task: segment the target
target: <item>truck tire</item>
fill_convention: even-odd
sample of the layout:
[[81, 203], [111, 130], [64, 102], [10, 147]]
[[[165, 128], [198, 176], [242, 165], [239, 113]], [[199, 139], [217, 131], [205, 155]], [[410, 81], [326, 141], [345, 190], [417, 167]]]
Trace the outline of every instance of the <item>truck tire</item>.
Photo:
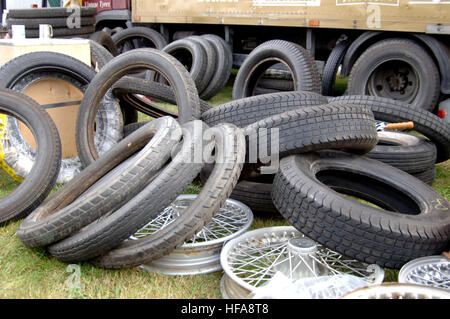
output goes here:
[[[450, 233], [450, 206], [447, 200], [430, 187], [409, 174], [381, 162], [359, 156], [353, 156], [347, 153], [327, 151], [283, 158], [273, 184], [272, 199], [279, 212], [297, 229], [308, 237], [337, 252], [369, 264], [377, 264], [383, 267], [398, 269], [406, 262], [419, 257], [439, 254], [448, 246]], [[375, 204], [378, 208], [360, 202], [344, 195], [355, 196]]]
[[407, 39], [399, 39], [394, 38], [380, 41], [367, 49], [357, 60], [351, 70], [348, 83], [347, 95], [371, 95], [399, 100], [429, 111], [433, 111], [437, 104], [440, 93], [440, 77], [439, 72], [432, 58], [427, 51], [414, 41]]
[[171, 42], [161, 50], [173, 56], [183, 65], [187, 68], [190, 74], [196, 85], [197, 91], [202, 92], [205, 88], [208, 83], [204, 81], [207, 70], [207, 55], [205, 50], [201, 44], [197, 41], [187, 38], [178, 40]]
[[103, 31], [97, 31], [90, 36], [89, 39], [94, 41], [100, 44], [112, 54], [112, 56], [117, 56], [118, 54], [118, 50], [116, 45], [111, 36], [107, 33]]
[[[86, 64], [67, 55], [53, 52], [35, 52], [22, 55], [4, 64], [0, 70], [0, 87], [12, 89], [21, 92], [36, 81], [50, 78], [63, 80], [84, 93], [87, 87], [96, 74], [94, 70]], [[97, 119], [97, 132], [95, 142], [96, 147], [101, 155], [123, 136], [123, 121], [118, 101], [113, 99], [109, 93], [106, 97], [102, 98], [100, 107], [96, 113]], [[11, 159], [6, 155], [4, 159], [16, 174], [23, 178], [28, 174], [30, 155], [32, 151], [31, 147], [22, 136], [17, 122], [8, 122], [8, 129], [12, 138], [8, 145], [16, 149], [10, 153], [15, 157]], [[57, 184], [64, 184], [74, 177], [81, 170], [82, 166], [79, 157], [64, 158], [61, 163], [61, 169], [57, 180]], [[21, 160], [16, 160], [19, 155]]]
[[180, 113], [179, 114], [179, 119], [181, 123], [200, 118], [200, 104], [198, 94], [194, 83], [186, 69], [174, 58], [168, 54], [156, 49], [138, 49], [122, 54], [114, 59], [99, 71], [90, 84], [82, 100], [78, 115], [76, 127], [76, 138], [77, 148], [81, 162], [86, 167], [99, 157], [94, 142], [93, 122], [101, 100], [115, 82], [127, 74], [138, 69], [146, 68], [159, 71], [171, 83]]
[[298, 91], [280, 92], [262, 96], [254, 96], [232, 101], [210, 109], [202, 114], [202, 118], [208, 125], [213, 126], [222, 123], [231, 123], [242, 128], [246, 126], [259, 121], [267, 117], [286, 112], [294, 109], [307, 107], [317, 105], [328, 104], [327, 99], [319, 94], [310, 92]]
[[[91, 184], [96, 183], [84, 192], [77, 191], [80, 195], [72, 201], [64, 200], [66, 206], [57, 201], [60, 197], [50, 198], [46, 203], [35, 210], [21, 224], [17, 233], [19, 238], [25, 246], [32, 248], [46, 246], [61, 240], [73, 234], [102, 216], [113, 211], [134, 197], [146, 186], [148, 182], [169, 159], [173, 147], [177, 145], [181, 136], [181, 129], [174, 119], [167, 117], [150, 122], [133, 135], [141, 135], [141, 131], [150, 131], [154, 135], [142, 149], [133, 157], [109, 173], [101, 176], [94, 180], [90, 176], [83, 175], [75, 181], [85, 178]], [[116, 154], [115, 147], [104, 156], [108, 156], [112, 153]], [[132, 139], [132, 134], [127, 139]], [[87, 187], [82, 185], [83, 189]]]
[[[0, 120], [0, 138], [3, 140], [6, 127], [3, 116], [7, 114], [27, 124], [28, 128], [32, 131], [37, 146], [36, 151], [33, 157], [33, 164], [29, 173], [19, 186], [6, 196], [0, 199], [0, 224], [25, 217], [41, 204], [50, 192], [55, 184], [60, 169], [61, 159], [61, 145], [58, 132], [54, 123], [48, 114], [33, 100], [21, 93], [5, 89], [0, 89]], [[3, 169], [8, 168], [2, 162]], [[4, 150], [0, 149], [3, 154]]]
[[[279, 156], [283, 157], [292, 154], [303, 153], [316, 150], [331, 149], [337, 149], [360, 153], [368, 153], [379, 141], [372, 112], [367, 108], [355, 105], [326, 104], [311, 106], [307, 108], [299, 108], [279, 114], [271, 116], [249, 125], [244, 128], [247, 144], [247, 163], [255, 163], [253, 146], [258, 150], [257, 155], [261, 156], [262, 149], [268, 157], [273, 157], [272, 142], [272, 129], [278, 129], [278, 148]], [[260, 137], [260, 129], [268, 130]], [[259, 156], [258, 160], [265, 160]]]
[[85, 227], [75, 234], [49, 247], [48, 251], [59, 260], [65, 262], [77, 262], [91, 259], [100, 255], [107, 253], [112, 249], [131, 236], [153, 219], [166, 207], [181, 194], [186, 187], [192, 182], [199, 173], [204, 164], [202, 161], [198, 162], [191, 161], [197, 146], [202, 144], [204, 129], [208, 128], [200, 121], [194, 121], [183, 125], [183, 142], [180, 150], [172, 160], [163, 168], [158, 173], [138, 194], [108, 215]]
[[436, 161], [436, 148], [434, 144], [426, 139], [419, 136], [400, 132], [388, 131], [378, 132], [378, 144], [365, 156], [383, 162], [409, 173], [418, 173], [433, 168]]
[[336, 78], [339, 67], [341, 64], [347, 50], [350, 44], [348, 41], [341, 41], [334, 47], [329, 56], [324, 67], [322, 78], [322, 94], [325, 96], [335, 96], [334, 90]]
[[450, 158], [450, 127], [447, 122], [432, 113], [403, 102], [390, 99], [371, 96], [364, 96], [359, 95], [355, 96], [345, 96], [328, 99], [330, 103], [347, 103], [369, 107], [372, 111], [376, 120], [384, 121], [393, 123], [398, 122], [403, 122], [414, 121], [414, 130], [421, 133], [433, 142], [437, 148], [437, 157], [436, 162], [443, 162]]
[[113, 40], [116, 45], [119, 55], [120, 54], [133, 49], [144, 48], [155, 48], [161, 50], [167, 45], [167, 42], [162, 35], [158, 32], [150, 28], [146, 27], [131, 27], [118, 32], [111, 36]]
[[210, 42], [214, 49], [217, 62], [215, 72], [206, 88], [202, 92], [202, 97], [204, 100], [208, 100], [218, 94], [228, 81], [231, 73], [232, 68], [233, 60], [232, 52], [228, 44], [220, 37], [216, 35], [210, 34], [200, 36]]
[[309, 53], [301, 47], [291, 42], [280, 40], [271, 40], [260, 45], [251, 52], [244, 61], [239, 70], [234, 83], [232, 97], [234, 100], [254, 95], [254, 91], [260, 78], [267, 69], [274, 64], [283, 61], [289, 68], [293, 76], [294, 86], [295, 90], [299, 90], [320, 93], [321, 88], [319, 76], [316, 64]]
[[127, 241], [109, 252], [91, 261], [96, 265], [103, 268], [125, 268], [134, 267], [157, 259], [171, 252], [200, 231], [212, 218], [219, 210], [230, 194], [240, 175], [245, 154], [245, 140], [241, 130], [230, 124], [222, 124], [210, 129], [214, 132], [216, 149], [223, 153], [222, 159], [216, 162], [210, 177], [201, 191], [184, 213], [165, 228], [155, 233], [137, 240]]

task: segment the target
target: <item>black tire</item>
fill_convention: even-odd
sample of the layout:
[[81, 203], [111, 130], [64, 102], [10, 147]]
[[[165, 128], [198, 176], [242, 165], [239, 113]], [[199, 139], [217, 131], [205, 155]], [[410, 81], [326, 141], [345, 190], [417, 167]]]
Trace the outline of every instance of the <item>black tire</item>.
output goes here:
[[[53, 36], [54, 38], [71, 36], [75, 37], [75, 36], [87, 34], [91, 34], [95, 32], [95, 27], [93, 26], [83, 26], [79, 28], [53, 28]], [[37, 29], [26, 29], [25, 34], [26, 34], [26, 38], [38, 38], [39, 36], [39, 30]]]
[[273, 204], [271, 196], [272, 186], [272, 182], [268, 183], [258, 182], [245, 180], [241, 180], [235, 187], [231, 193], [230, 198], [234, 199], [243, 203], [249, 207], [254, 213], [268, 214], [279, 215], [278, 211]]
[[[88, 176], [88, 181], [97, 183], [64, 207], [50, 197], [48, 202], [31, 213], [21, 224], [17, 234], [24, 245], [32, 248], [46, 246], [61, 240], [75, 233], [83, 227], [88, 225], [100, 217], [116, 209], [138, 194], [147, 184], [149, 179], [151, 179], [168, 160], [173, 147], [177, 145], [181, 136], [181, 129], [174, 119], [167, 117], [150, 122], [133, 135], [140, 135], [141, 131], [149, 131], [155, 134], [149, 142], [130, 160], [117, 167], [111, 172], [105, 175], [99, 180], [94, 180]], [[110, 157], [111, 152], [117, 155], [114, 150], [117, 146], [104, 155]], [[132, 139], [132, 134], [124, 140]], [[87, 187], [82, 185], [83, 189]]]
[[[55, 79], [59, 79], [73, 86], [84, 93], [87, 87], [96, 74], [94, 70], [83, 62], [63, 54], [52, 52], [34, 52], [19, 56], [10, 61], [2, 66], [0, 70], [0, 87], [7, 88], [22, 92], [31, 84], [39, 80], [50, 78]], [[120, 140], [123, 135], [123, 124], [118, 101], [106, 98], [102, 100], [101, 107], [97, 115], [97, 134], [96, 145], [102, 155], [110, 146], [110, 143]], [[27, 158], [27, 150], [32, 148], [22, 137], [21, 133], [18, 133], [14, 141], [10, 140], [10, 145], [17, 145], [15, 152], [25, 155], [23, 162], [16, 159], [9, 161], [10, 165], [20, 177], [25, 177], [28, 165]], [[81, 163], [77, 157], [73, 157], [63, 159], [61, 165], [61, 170], [57, 180], [57, 184], [64, 184], [80, 171], [81, 167]], [[13, 125], [8, 129], [11, 132], [20, 132], [17, 125]]]
[[90, 36], [89, 39], [94, 41], [100, 44], [101, 45], [110, 52], [113, 56], [117, 56], [118, 54], [118, 50], [115, 43], [112, 38], [109, 34], [103, 31], [97, 31]]
[[102, 45], [96, 41], [90, 39], [89, 44], [90, 42], [91, 58], [91, 63], [94, 69], [99, 70], [110, 61], [115, 57]]
[[281, 61], [287, 66], [292, 73], [295, 90], [299, 90], [320, 93], [321, 87], [317, 66], [311, 56], [305, 49], [294, 43], [282, 40], [271, 40], [260, 45], [251, 52], [240, 67], [234, 83], [232, 97], [234, 100], [254, 95], [254, 91], [260, 78], [269, 67]]
[[[55, 28], [68, 27], [68, 23], [67, 18], [57, 18], [25, 19], [15, 19], [9, 18], [11, 19], [7, 19], [7, 26], [9, 29], [11, 25], [24, 25], [26, 29], [39, 29], [39, 24], [48, 24]], [[81, 17], [79, 21], [80, 26], [93, 26], [95, 23], [95, 17]]]
[[436, 160], [436, 148], [434, 144], [426, 139], [419, 136], [401, 132], [390, 131], [378, 132], [378, 144], [365, 156], [383, 162], [409, 173], [415, 173], [424, 171], [434, 167]]
[[[272, 149], [272, 129], [278, 129], [278, 156], [283, 157], [290, 154], [303, 153], [316, 150], [331, 149], [345, 150], [361, 154], [369, 152], [379, 142], [373, 115], [369, 109], [364, 107], [353, 105], [326, 104], [297, 109], [271, 116], [249, 125], [244, 128], [247, 142], [247, 163], [256, 163], [256, 150], [258, 155], [258, 160], [264, 162], [267, 158], [261, 158], [261, 153], [271, 158], [277, 155], [277, 151]], [[260, 136], [260, 129], [267, 130], [264, 134]]]
[[[84, 166], [88, 165], [98, 158], [98, 153], [94, 144], [94, 128], [95, 116], [101, 101], [104, 96], [115, 82], [130, 72], [144, 68], [155, 70], [163, 74], [165, 78], [169, 81], [173, 89], [180, 112], [178, 117], [181, 124], [201, 117], [200, 106], [198, 94], [194, 84], [187, 71], [176, 59], [164, 52], [154, 49], [137, 49], [132, 51], [122, 54], [114, 59], [98, 72], [88, 87], [81, 103], [78, 115], [76, 127], [76, 136], [77, 148], [80, 159]], [[181, 110], [187, 111], [181, 115]]]
[[389, 99], [370, 96], [344, 96], [328, 99], [330, 103], [347, 103], [366, 106], [371, 109], [376, 120], [390, 122], [392, 123], [414, 121], [414, 129], [424, 135], [436, 145], [437, 149], [437, 162], [443, 162], [450, 158], [450, 125], [444, 120], [429, 112], [406, 103]]
[[[35, 8], [31, 9], [13, 9], [9, 10], [8, 14], [8, 18], [21, 19], [40, 19], [64, 17], [68, 17], [75, 13], [77, 9], [71, 8]], [[86, 7], [79, 8], [81, 17], [91, 17], [97, 14], [97, 8]]]
[[425, 183], [431, 186], [434, 182], [436, 177], [436, 167], [434, 166], [424, 171], [415, 173], [411, 173], [411, 175], [415, 177]]
[[214, 135], [217, 150], [222, 153], [215, 165], [210, 177], [200, 193], [183, 214], [162, 230], [150, 235], [136, 240], [124, 242], [119, 246], [106, 254], [91, 261], [96, 265], [105, 268], [118, 268], [133, 267], [147, 263], [171, 252], [197, 233], [209, 222], [229, 196], [239, 177], [245, 152], [245, 141], [242, 132], [234, 126], [229, 124], [222, 124], [211, 129]]
[[273, 89], [279, 91], [294, 91], [294, 86], [293, 81], [280, 79], [267, 78], [263, 77], [259, 82], [258, 80], [258, 87], [266, 89]]
[[293, 92], [279, 92], [266, 95], [249, 97], [233, 101], [217, 106], [202, 114], [202, 120], [211, 126], [221, 123], [231, 123], [239, 127], [243, 127], [252, 124], [265, 118], [271, 116], [295, 109], [317, 105], [328, 104], [327, 99], [319, 94], [310, 92], [297, 91]]
[[208, 83], [204, 81], [207, 68], [207, 57], [206, 52], [200, 43], [187, 38], [174, 41], [169, 44], [163, 48], [163, 51], [173, 56], [183, 65], [188, 69], [190, 74], [196, 85], [198, 92], [202, 92], [205, 88]]
[[199, 95], [201, 99], [204, 99], [205, 94], [204, 96], [203, 92], [208, 85], [209, 85], [217, 67], [217, 61], [216, 52], [212, 44], [206, 39], [199, 36], [191, 36], [186, 39], [199, 43], [203, 48], [205, 52], [206, 56], [206, 67], [205, 72], [203, 76], [203, 80], [200, 86], [203, 90], [199, 90]]
[[358, 59], [353, 66], [350, 73], [347, 90], [347, 95], [369, 95], [395, 99], [429, 111], [433, 111], [438, 101], [440, 94], [440, 78], [439, 71], [432, 58], [427, 51], [414, 41], [407, 39], [387, 39], [376, 43], [367, 49]]
[[[114, 84], [113, 89], [114, 95], [119, 97], [126, 104], [141, 111], [142, 112], [153, 117], [157, 117], [163, 115], [178, 117], [178, 113], [154, 104], [129, 95], [132, 94], [141, 94], [146, 96], [151, 99], [161, 102], [176, 104], [176, 99], [173, 91], [171, 87], [167, 85], [154, 81], [131, 77], [127, 77], [120, 80]], [[213, 107], [205, 101], [200, 99], [200, 109], [202, 114]]]
[[349, 41], [344, 40], [335, 45], [328, 58], [324, 67], [322, 78], [322, 94], [325, 96], [335, 96], [334, 90], [336, 78], [339, 66], [340, 66], [347, 50], [350, 44]]
[[[358, 156], [353, 156], [347, 153], [326, 151], [283, 158], [273, 184], [272, 199], [279, 211], [294, 227], [307, 236], [325, 246], [342, 254], [370, 264], [375, 263], [383, 267], [399, 269], [406, 262], [419, 257], [440, 254], [448, 245], [450, 233], [450, 206], [447, 200], [430, 187], [409, 174], [381, 162]], [[376, 208], [347, 197], [339, 192], [366, 200], [381, 208]]]
[[217, 95], [220, 91], [227, 83], [231, 74], [232, 67], [233, 63], [233, 59], [232, 52], [228, 44], [220, 37], [216, 35], [210, 34], [200, 36], [210, 42], [214, 49], [217, 62], [215, 72], [206, 88], [202, 92], [202, 97], [204, 100], [208, 100]]
[[[96, 41], [90, 40], [91, 54], [91, 63], [96, 70], [99, 71], [105, 65], [115, 57], [107, 49]], [[120, 107], [123, 118], [124, 131], [125, 133], [125, 126], [134, 123], [138, 121], [138, 112], [136, 108], [130, 107], [125, 103], [120, 103]]]
[[167, 42], [162, 35], [158, 32], [150, 28], [146, 27], [131, 27], [118, 32], [111, 36], [113, 40], [116, 45], [119, 55], [120, 54], [133, 49], [144, 48], [155, 48], [161, 50], [167, 45]]
[[[38, 206], [43, 202], [55, 184], [60, 169], [61, 161], [61, 145], [58, 132], [54, 123], [48, 114], [42, 107], [33, 100], [21, 93], [5, 89], [0, 89], [0, 113], [12, 116], [26, 124], [33, 134], [37, 147], [33, 165], [29, 173], [19, 186], [6, 196], [0, 199], [0, 224], [25, 217]], [[5, 128], [3, 121], [1, 121], [1, 137]]]
[[202, 144], [204, 128], [208, 128], [200, 121], [194, 121], [183, 125], [183, 143], [181, 149], [171, 161], [148, 184], [141, 192], [118, 209], [81, 230], [77, 233], [49, 247], [49, 252], [55, 257], [64, 262], [77, 262], [91, 259], [109, 251], [131, 236], [153, 219], [166, 207], [181, 194], [186, 187], [192, 182], [199, 173], [204, 164], [203, 161], [196, 162], [192, 160], [197, 146]]

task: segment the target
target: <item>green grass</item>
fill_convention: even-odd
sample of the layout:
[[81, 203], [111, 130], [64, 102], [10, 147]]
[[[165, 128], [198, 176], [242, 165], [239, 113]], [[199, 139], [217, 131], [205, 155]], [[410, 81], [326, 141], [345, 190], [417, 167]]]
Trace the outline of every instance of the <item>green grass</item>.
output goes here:
[[[31, 249], [24, 247], [15, 234], [21, 221], [16, 221], [0, 228], [0, 298], [184, 298], [188, 299], [207, 298], [221, 298], [219, 287], [222, 271], [211, 274], [194, 276], [170, 276], [149, 273], [139, 269], [111, 270], [99, 269], [87, 262], [77, 264], [80, 268], [80, 288], [69, 288], [67, 281], [73, 276], [68, 271], [68, 265], [59, 261], [51, 256], [43, 249]], [[450, 199], [450, 161], [437, 165], [437, 177], [433, 187], [445, 197]], [[289, 225], [281, 216], [256, 216], [251, 229]], [[18, 183], [13, 180], [4, 172], [0, 170], [0, 198], [6, 195], [17, 187]], [[217, 105], [230, 101], [232, 86], [232, 78], [227, 86], [209, 102], [213, 105]], [[386, 268], [385, 281], [397, 281], [398, 271]], [[201, 187], [200, 183], [193, 183], [184, 193], [198, 193]], [[140, 120], [149, 119], [141, 115]]]

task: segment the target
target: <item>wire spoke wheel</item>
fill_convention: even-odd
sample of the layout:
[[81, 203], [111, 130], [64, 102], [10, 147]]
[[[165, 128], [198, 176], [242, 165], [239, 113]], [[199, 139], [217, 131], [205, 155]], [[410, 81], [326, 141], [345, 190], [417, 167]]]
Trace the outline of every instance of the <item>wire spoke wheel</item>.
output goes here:
[[258, 229], [244, 234], [232, 240], [225, 245], [222, 251], [221, 258], [222, 267], [225, 273], [221, 283], [221, 293], [224, 298], [245, 298], [257, 288], [269, 283], [271, 279], [277, 272], [281, 272], [293, 282], [298, 279], [347, 274], [361, 278], [369, 284], [380, 283], [384, 278], [384, 270], [376, 265], [369, 265], [343, 256], [316, 243], [299, 232], [293, 227], [273, 227]]
[[384, 283], [356, 289], [342, 296], [341, 299], [450, 299], [450, 292], [443, 289], [414, 284], [398, 283]]
[[450, 260], [442, 256], [429, 256], [415, 259], [405, 264], [401, 269], [399, 273], [398, 280], [401, 283], [407, 283], [416, 284], [450, 290]]
[[[235, 200], [227, 199], [224, 204], [210, 222], [206, 225], [192, 238], [171, 253], [147, 265], [142, 265], [141, 268], [148, 271], [162, 273], [169, 275], [184, 275], [203, 274], [221, 270], [220, 259], [220, 253], [224, 243], [238, 236], [248, 230], [253, 221], [253, 215], [250, 209], [245, 205]], [[151, 235], [163, 229], [182, 215], [184, 211], [198, 195], [180, 195], [174, 202], [144, 227], [134, 234], [130, 239], [134, 240]]]

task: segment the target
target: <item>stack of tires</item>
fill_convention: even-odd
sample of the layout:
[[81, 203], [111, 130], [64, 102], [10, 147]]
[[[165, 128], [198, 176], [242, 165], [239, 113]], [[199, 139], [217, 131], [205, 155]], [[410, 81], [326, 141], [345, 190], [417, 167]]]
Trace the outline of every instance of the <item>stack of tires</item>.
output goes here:
[[95, 32], [95, 15], [97, 12], [96, 8], [83, 7], [79, 8], [67, 8], [45, 8], [23, 9], [12, 9], [8, 11], [6, 22], [10, 33], [11, 25], [24, 25], [26, 38], [39, 38], [39, 25], [44, 24], [51, 25], [53, 29], [53, 38], [87, 37], [91, 34]]
[[[410, 260], [422, 256], [438, 254], [448, 247], [450, 232], [450, 207], [448, 201], [429, 186], [434, 180], [435, 164], [450, 159], [450, 126], [430, 112], [402, 102], [370, 96], [346, 96], [330, 98], [321, 95], [317, 73], [309, 55], [296, 45], [282, 41], [270, 41], [260, 45], [251, 52], [240, 68], [233, 89], [233, 101], [211, 109], [201, 116], [208, 126], [226, 122], [235, 124], [244, 130], [247, 142], [247, 154], [242, 176], [230, 197], [245, 203], [256, 212], [278, 212], [302, 233], [323, 245], [344, 255], [366, 262], [397, 269]], [[260, 95], [255, 94], [265, 70], [280, 61], [291, 70], [295, 91], [281, 92]], [[419, 136], [400, 132], [376, 132], [373, 126], [377, 121], [394, 122], [413, 121]]]
[[[321, 84], [316, 65], [306, 50], [296, 44], [274, 39], [258, 46], [243, 63], [236, 77], [230, 102], [214, 107], [204, 101], [228, 80], [230, 64], [225, 43], [214, 35], [188, 37], [175, 41], [161, 48], [136, 48], [113, 55], [100, 42], [91, 41], [93, 64], [98, 72], [58, 53], [41, 52], [16, 58], [0, 70], [2, 87], [19, 91], [35, 78], [53, 75], [72, 82], [84, 90], [76, 122], [76, 144], [80, 171], [46, 200], [46, 196], [55, 182], [62, 166], [59, 139], [46, 115], [36, 116], [42, 123], [30, 120], [35, 115], [1, 108], [3, 104], [21, 103], [0, 99], [0, 112], [29, 124], [37, 137], [38, 150], [29, 150], [30, 158], [36, 162], [21, 186], [29, 191], [36, 178], [36, 171], [43, 172], [42, 187], [34, 189], [24, 201], [21, 188], [0, 200], [0, 222], [25, 217], [16, 233], [24, 245], [31, 248], [44, 247], [54, 256], [63, 262], [89, 261], [103, 268], [127, 268], [149, 263], [171, 252], [203, 228], [219, 210], [228, 197], [241, 201], [256, 212], [277, 212], [299, 231], [322, 245], [348, 257], [386, 267], [397, 268], [417, 257], [439, 253], [448, 247], [450, 235], [450, 207], [449, 202], [424, 182], [431, 183], [434, 164], [450, 159], [450, 126], [430, 112], [401, 102], [369, 96], [348, 96], [329, 98], [321, 94]], [[203, 185], [197, 197], [184, 207], [185, 212], [160, 231], [132, 240], [131, 236], [156, 217], [199, 177]], [[291, 73], [293, 90], [259, 95], [255, 93], [265, 73], [279, 62]], [[395, 122], [413, 121], [421, 136], [377, 131], [376, 121]], [[205, 52], [215, 53], [216, 68], [208, 81], [204, 81], [209, 59]], [[10, 145], [16, 136], [0, 130], [5, 145]], [[138, 122], [137, 110], [155, 118], [148, 122]], [[160, 101], [177, 105], [175, 109], [156, 103]], [[39, 105], [27, 108], [46, 114]], [[181, 61], [184, 57], [191, 63], [189, 68]], [[18, 92], [16, 99], [25, 99]], [[3, 96], [10, 98], [9, 90]], [[51, 152], [42, 152], [51, 146]]]

